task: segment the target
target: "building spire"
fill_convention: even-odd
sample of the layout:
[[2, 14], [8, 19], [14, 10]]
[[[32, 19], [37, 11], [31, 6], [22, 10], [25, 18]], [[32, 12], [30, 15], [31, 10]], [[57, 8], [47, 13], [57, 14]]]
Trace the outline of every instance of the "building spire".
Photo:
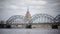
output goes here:
[[26, 18], [31, 18], [31, 15], [29, 11], [29, 7], [27, 7], [27, 11], [25, 15]]

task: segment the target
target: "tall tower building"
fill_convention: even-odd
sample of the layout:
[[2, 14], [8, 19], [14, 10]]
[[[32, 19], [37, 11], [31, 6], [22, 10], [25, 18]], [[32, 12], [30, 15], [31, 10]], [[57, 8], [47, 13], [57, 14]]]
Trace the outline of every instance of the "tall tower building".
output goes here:
[[24, 18], [24, 20], [27, 24], [28, 23], [30, 22], [32, 17], [31, 16], [30, 11], [29, 13], [29, 8], [28, 8]]
[[31, 15], [28, 8], [27, 11], [25, 15], [26, 18], [31, 18]]

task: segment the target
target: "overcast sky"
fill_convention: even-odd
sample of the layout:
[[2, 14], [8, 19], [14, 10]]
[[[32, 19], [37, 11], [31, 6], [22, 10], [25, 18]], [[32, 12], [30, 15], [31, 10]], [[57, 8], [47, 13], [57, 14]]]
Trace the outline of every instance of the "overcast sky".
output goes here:
[[59, 13], [60, 15], [60, 0], [0, 0], [0, 20], [6, 20], [10, 17], [14, 15], [25, 15], [26, 11], [27, 11], [27, 7], [29, 7], [30, 14], [32, 15], [40, 13], [43, 14], [48, 14], [54, 17], [58, 15]]

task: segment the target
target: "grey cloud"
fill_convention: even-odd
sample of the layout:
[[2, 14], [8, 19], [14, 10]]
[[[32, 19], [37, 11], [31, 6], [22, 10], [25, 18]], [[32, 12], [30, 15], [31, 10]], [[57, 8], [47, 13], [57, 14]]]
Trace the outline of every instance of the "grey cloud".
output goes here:
[[[23, 12], [24, 14], [26, 11], [26, 4], [25, 0], [0, 0], [0, 16], [3, 16], [1, 17], [0, 18], [0, 19], [6, 19], [10, 17], [8, 16], [10, 16], [18, 14], [22, 15]], [[46, 1], [48, 3], [44, 5], [37, 4], [33, 4], [33, 2], [31, 6], [30, 4], [28, 5], [33, 7], [30, 7], [30, 11], [33, 16], [34, 13], [33, 12], [35, 11], [35, 14], [39, 12], [38, 11], [41, 13], [48, 13], [54, 16], [55, 16], [60, 13], [60, 1], [59, 3], [60, 0], [42, 0], [42, 1]], [[35, 1], [39, 1], [41, 0], [32, 0]], [[13, 5], [15, 6], [10, 6]], [[17, 8], [19, 9], [14, 9]], [[42, 6], [42, 7], [41, 8], [41, 6]], [[24, 9], [24, 7], [25, 7], [25, 8]], [[51, 14], [52, 13], [54, 14]], [[6, 18], [4, 18], [4, 17], [5, 17]], [[21, 14], [20, 14], [20, 13], [21, 13]]]

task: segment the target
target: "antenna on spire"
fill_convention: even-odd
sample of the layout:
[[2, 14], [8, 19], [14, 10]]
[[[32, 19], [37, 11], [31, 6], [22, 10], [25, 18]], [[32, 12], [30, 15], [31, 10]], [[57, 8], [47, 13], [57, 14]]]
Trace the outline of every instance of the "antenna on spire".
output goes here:
[[27, 6], [27, 11], [29, 11], [29, 6]]

